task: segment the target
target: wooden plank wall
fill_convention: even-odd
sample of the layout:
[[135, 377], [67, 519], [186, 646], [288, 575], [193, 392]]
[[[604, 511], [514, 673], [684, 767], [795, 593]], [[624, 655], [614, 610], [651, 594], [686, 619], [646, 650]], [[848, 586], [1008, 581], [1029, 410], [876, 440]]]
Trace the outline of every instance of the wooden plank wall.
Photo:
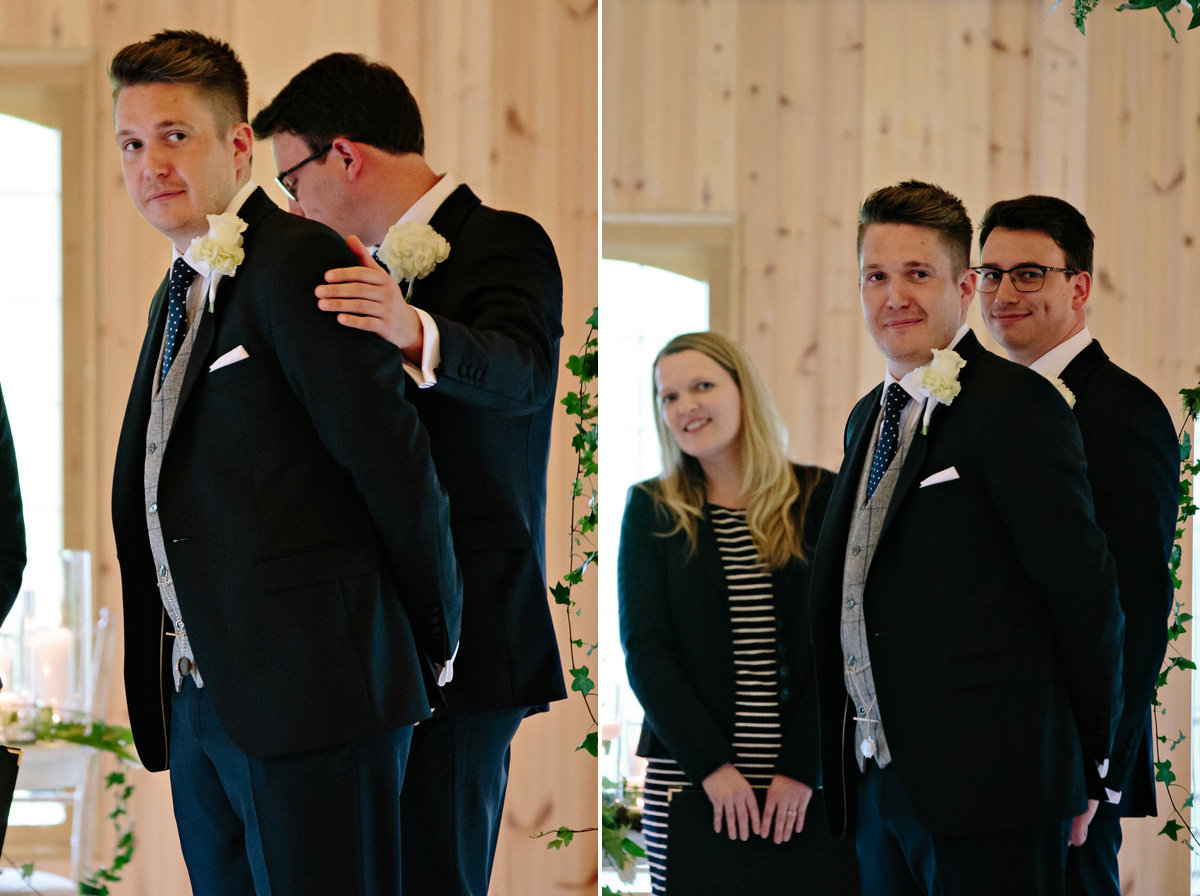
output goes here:
[[[1114, 359], [1155, 387], [1179, 421], [1177, 390], [1200, 377], [1200, 308], [1195, 298], [1200, 211], [1200, 36], [1180, 29], [1176, 45], [1155, 13], [1116, 12], [1113, 4], [1100, 4], [1083, 37], [1072, 26], [1068, 0], [1052, 11], [1048, 0], [607, 0], [603, 8], [602, 206], [605, 213], [734, 213], [743, 227], [742, 333], [789, 425], [794, 456], [838, 468], [844, 422], [855, 400], [882, 377], [883, 364], [862, 323], [856, 288], [856, 207], [871, 189], [907, 178], [931, 180], [959, 193], [976, 221], [991, 201], [1037, 192], [1059, 195], [1083, 210], [1099, 239], [1089, 326]], [[1186, 893], [1188, 852], [1156, 834], [1164, 819], [1128, 822], [1122, 859], [1126, 893]], [[1164, 733], [1189, 728], [1189, 679], [1180, 676], [1168, 696]], [[1185, 756], [1172, 755], [1177, 772], [1188, 765]]]
[[[119, 608], [120, 598], [108, 511], [113, 453], [152, 292], [169, 263], [168, 244], [137, 215], [125, 192], [115, 148], [105, 68], [115, 50], [163, 28], [192, 28], [227, 39], [242, 56], [251, 81], [251, 113], [262, 107], [302, 66], [330, 51], [357, 51], [392, 65], [407, 79], [425, 115], [428, 157], [437, 170], [452, 170], [491, 205], [528, 212], [545, 226], [556, 245], [566, 280], [564, 356], [580, 343], [596, 295], [598, 10], [596, 0], [367, 0], [350, 5], [324, 0], [212, 0], [201, 4], [162, 0], [0, 0], [0, 54], [17, 51], [52, 60], [58, 50], [91, 53], [89, 144], [82, 155], [93, 193], [79, 203], [86, 215], [82, 257], [95, 268], [86, 291], [93, 297], [87, 316], [69, 323], [81, 354], [67, 358], [68, 369], [84, 360], [91, 408], [77, 464], [82, 471], [67, 494], [68, 530], [96, 553], [100, 604]], [[577, 697], [525, 723], [514, 747], [508, 804], [492, 886], [493, 894], [548, 894], [595, 892], [596, 835], [582, 835], [572, 849], [554, 853], [527, 834], [561, 825], [592, 827], [596, 819], [595, 763], [574, 750], [586, 731], [587, 719]], [[189, 892], [178, 850], [165, 775], [137, 774], [138, 853], [116, 894], [148, 896]], [[551, 463], [548, 549], [552, 579], [566, 570], [569, 486], [574, 469], [564, 417], [555, 432]], [[255, 180], [266, 187], [275, 173], [268, 146], [261, 145], [255, 157]], [[594, 613], [588, 612], [575, 634], [595, 641]], [[126, 712], [119, 682], [110, 709], [115, 719]], [[330, 892], [337, 891], [337, 868], [330, 867]], [[594, 590], [581, 598], [590, 609], [595, 606]]]

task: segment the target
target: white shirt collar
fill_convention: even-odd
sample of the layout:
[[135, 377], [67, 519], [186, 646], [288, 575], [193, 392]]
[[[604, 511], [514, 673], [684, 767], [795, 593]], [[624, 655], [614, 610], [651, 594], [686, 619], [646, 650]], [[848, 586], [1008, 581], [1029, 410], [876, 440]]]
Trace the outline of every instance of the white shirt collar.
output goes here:
[[[889, 371], [885, 371], [884, 389], [880, 399], [881, 407], [886, 397], [887, 387], [894, 383], [898, 382], [912, 398], [919, 402], [924, 400], [925, 396], [919, 390], [914, 383], [916, 370], [921, 368], [915, 368], [897, 380]], [[954, 348], [961, 340], [969, 330], [969, 325], [964, 322], [946, 348]]]
[[411, 221], [428, 224], [439, 207], [460, 184], [452, 174], [446, 173], [439, 176], [439, 180], [408, 209], [401, 217], [397, 223], [403, 223]]
[[[234, 214], [238, 213], [251, 194], [257, 189], [257, 185], [252, 178], [236, 192], [228, 205], [222, 214]], [[172, 263], [183, 255], [178, 249], [173, 247]]]
[[1062, 373], [1071, 361], [1085, 348], [1091, 343], [1092, 339], [1089, 328], [1085, 326], [1082, 330], [1062, 342], [1029, 365], [1030, 369], [1050, 379], [1060, 378]]

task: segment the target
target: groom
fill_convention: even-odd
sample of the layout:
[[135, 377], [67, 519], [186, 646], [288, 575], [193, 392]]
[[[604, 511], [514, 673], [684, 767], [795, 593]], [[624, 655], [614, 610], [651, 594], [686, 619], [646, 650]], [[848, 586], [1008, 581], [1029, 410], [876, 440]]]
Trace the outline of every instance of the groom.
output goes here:
[[[329, 892], [331, 869], [339, 892], [370, 896], [400, 893], [399, 791], [414, 723], [429, 717], [425, 664], [447, 662], [459, 637], [460, 585], [451, 545], [447, 501], [436, 480], [424, 431], [405, 399], [402, 366], [382, 342], [338, 324], [315, 308], [311, 294], [327, 269], [355, 262], [333, 231], [283, 212], [251, 181], [246, 72], [228, 45], [193, 32], [168, 31], [119, 51], [110, 64], [116, 134], [127, 190], [142, 216], [173, 243], [175, 260], [153, 300], [117, 451], [112, 512], [124, 593], [126, 698], [139, 757], [149, 770], [170, 769], [175, 814], [193, 891], [198, 896], [315, 896]], [[223, 214], [232, 227], [210, 229], [211, 218]]]
[[[348, 239], [359, 259], [330, 271], [317, 293], [320, 308], [346, 327], [378, 334], [378, 345], [404, 361], [416, 387], [409, 392], [429, 436], [437, 474], [449, 494], [454, 545], [464, 580], [462, 644], [442, 693], [447, 705], [415, 730], [402, 800], [404, 831], [404, 890], [410, 896], [486, 896], [503, 808], [511, 743], [522, 718], [565, 696], [559, 653], [547, 601], [544, 549], [547, 469], [561, 333], [562, 280], [552, 244], [541, 226], [524, 215], [489, 208], [451, 174], [437, 174], [426, 161], [420, 110], [401, 77], [389, 67], [343, 52], [321, 58], [296, 75], [253, 121], [256, 136], [269, 138], [291, 210], [329, 225]], [[449, 255], [409, 288], [411, 303], [358, 239], [384, 246], [379, 256], [388, 259], [386, 234], [394, 227], [427, 225], [449, 242]]]
[[1060, 894], [1071, 821], [1103, 794], [1103, 778], [1120, 704], [1120, 654], [1123, 620], [1116, 598], [1114, 566], [1094, 521], [1079, 432], [1066, 401], [1046, 379], [985, 351], [965, 324], [976, 276], [968, 267], [972, 226], [960, 200], [934, 185], [911, 181], [873, 192], [859, 211], [860, 298], [868, 330], [887, 362], [885, 380], [855, 406], [846, 427], [845, 454], [814, 561], [810, 595], [821, 726], [823, 775], [831, 831], [856, 832], [863, 892], [885, 896]]

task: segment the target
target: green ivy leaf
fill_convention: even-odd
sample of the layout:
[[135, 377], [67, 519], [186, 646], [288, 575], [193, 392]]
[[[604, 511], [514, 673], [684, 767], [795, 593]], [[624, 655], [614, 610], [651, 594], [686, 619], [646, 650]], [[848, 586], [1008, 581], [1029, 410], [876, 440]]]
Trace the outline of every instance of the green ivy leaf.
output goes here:
[[1157, 770], [1155, 780], [1170, 785], [1175, 782], [1176, 776], [1171, 769], [1171, 760], [1166, 760], [1153, 763]]
[[571, 590], [569, 586], [560, 582], [551, 587], [550, 591], [555, 600], [555, 603], [559, 605], [570, 605], [571, 601]]
[[573, 679], [571, 686], [572, 690], [579, 691], [586, 697], [596, 686], [589, 676], [589, 670], [587, 666], [570, 669]]
[[1164, 827], [1158, 834], [1165, 835], [1174, 841], [1178, 841], [1178, 832], [1182, 829], [1182, 825], [1174, 819], [1169, 819]]
[[594, 731], [588, 733], [580, 744], [576, 747], [576, 751], [583, 750], [587, 751], [592, 757], [597, 757], [598, 741], [598, 733]]

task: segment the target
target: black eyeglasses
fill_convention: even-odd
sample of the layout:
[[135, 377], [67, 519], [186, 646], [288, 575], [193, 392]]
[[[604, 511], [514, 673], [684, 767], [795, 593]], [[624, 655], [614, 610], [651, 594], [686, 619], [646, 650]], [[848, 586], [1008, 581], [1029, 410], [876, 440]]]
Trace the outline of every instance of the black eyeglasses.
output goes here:
[[1061, 272], [1070, 277], [1080, 272], [1076, 270], [1049, 266], [1027, 264], [1004, 270], [992, 267], [983, 266], [972, 269], [979, 273], [978, 291], [984, 293], [997, 292], [1005, 274], [1009, 275], [1011, 281], [1017, 290], [1025, 293], [1036, 292], [1042, 288], [1046, 273], [1051, 272]]
[[288, 175], [292, 174], [305, 165], [325, 154], [332, 148], [332, 144], [330, 144], [312, 154], [275, 177], [275, 181], [291, 201], [298, 201], [295, 184], [287, 180]]

